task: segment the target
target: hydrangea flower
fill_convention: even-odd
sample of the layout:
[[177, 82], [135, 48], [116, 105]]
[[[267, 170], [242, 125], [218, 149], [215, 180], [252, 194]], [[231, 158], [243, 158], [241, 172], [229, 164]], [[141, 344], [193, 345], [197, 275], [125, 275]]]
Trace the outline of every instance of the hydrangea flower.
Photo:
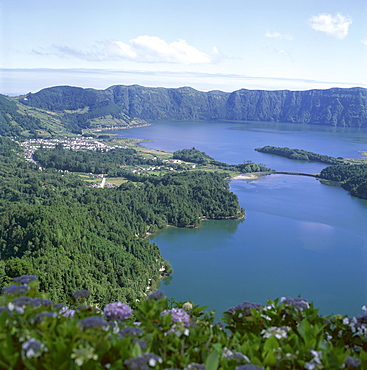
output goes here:
[[304, 368], [308, 370], [313, 370], [319, 368], [318, 365], [322, 365], [321, 358], [322, 360], [322, 352], [320, 351], [311, 350], [309, 351], [313, 356], [312, 360], [306, 363], [305, 362]]
[[99, 327], [103, 329], [104, 330], [108, 330], [109, 326], [109, 324], [100, 316], [91, 316], [79, 321], [81, 325], [81, 329], [83, 330], [86, 329]]
[[126, 365], [129, 369], [134, 370], [148, 370], [152, 367], [154, 367], [158, 363], [162, 363], [162, 358], [161, 358], [153, 353], [147, 353], [138, 357], [132, 358], [125, 361], [124, 360], [124, 365]]
[[74, 315], [76, 311], [72, 309], [67, 308], [69, 307], [64, 306], [59, 312], [62, 316], [72, 318]]
[[132, 309], [127, 304], [120, 302], [115, 302], [109, 304], [105, 306], [104, 313], [104, 315], [107, 319], [112, 320], [124, 320], [130, 318], [132, 315]]
[[344, 365], [348, 368], [358, 368], [361, 364], [362, 363], [360, 359], [355, 358], [348, 356], [344, 362]]
[[239, 352], [234, 352], [225, 347], [223, 350], [223, 356], [232, 360], [236, 360], [238, 363], [243, 361], [250, 362], [249, 358], [243, 354]]
[[13, 281], [14, 282], [22, 284], [26, 284], [27, 285], [32, 281], [38, 280], [37, 279], [37, 277], [33, 275], [22, 275], [22, 276], [14, 278]]
[[30, 305], [33, 300], [31, 297], [23, 296], [21, 297], [19, 297], [12, 300], [12, 303], [17, 306], [20, 307], [24, 308], [28, 305]]
[[251, 315], [251, 309], [259, 310], [262, 306], [259, 304], [245, 301], [240, 304], [234, 307], [228, 309], [228, 312], [234, 313], [239, 311], [246, 316]]
[[185, 302], [182, 306], [183, 309], [187, 311], [192, 310], [193, 308], [193, 307], [192, 303], [188, 302]]
[[18, 295], [22, 295], [26, 294], [28, 289], [30, 288], [26, 284], [20, 285], [13, 284], [11, 285], [2, 289], [3, 293], [10, 294]]
[[126, 338], [124, 337], [129, 336], [133, 337], [136, 336], [140, 336], [143, 334], [143, 330], [137, 327], [132, 327], [128, 326], [130, 327], [126, 327], [120, 330], [118, 336], [121, 338]]
[[20, 307], [16, 305], [11, 302], [9, 302], [7, 306], [7, 310], [10, 312], [13, 312], [14, 311], [20, 314], [23, 314], [24, 312], [24, 308], [22, 307]]
[[36, 339], [32, 338], [22, 344], [22, 356], [26, 358], [33, 358], [41, 356], [42, 352], [46, 352], [48, 351], [47, 347], [46, 347]]
[[189, 314], [184, 310], [179, 308], [173, 308], [170, 310], [165, 310], [161, 312], [161, 315], [171, 314], [173, 323], [174, 322], [180, 322], [184, 323], [185, 326], [190, 326], [191, 323]]
[[278, 339], [287, 338], [287, 336], [288, 332], [292, 329], [289, 327], [272, 327], [265, 330], [261, 330], [263, 331], [261, 333], [264, 338], [268, 338], [272, 336], [274, 336]]
[[286, 297], [282, 297], [281, 300], [281, 302], [287, 304], [288, 306], [292, 306], [301, 311], [310, 307], [308, 301], [305, 299], [298, 297], [294, 298]]
[[39, 323], [43, 321], [44, 321], [44, 319], [48, 317], [54, 318], [58, 315], [54, 312], [40, 312], [42, 313], [38, 313], [32, 320], [33, 323]]
[[147, 298], [150, 299], [154, 300], [158, 300], [164, 298], [165, 296], [164, 292], [157, 290], [158, 291], [152, 292], [150, 293]]

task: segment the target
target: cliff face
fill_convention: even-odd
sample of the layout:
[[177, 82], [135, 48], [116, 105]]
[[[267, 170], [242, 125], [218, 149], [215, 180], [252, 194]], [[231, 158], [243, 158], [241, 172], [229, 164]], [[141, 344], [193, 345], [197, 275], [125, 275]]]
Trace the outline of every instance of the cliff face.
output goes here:
[[116, 85], [103, 90], [85, 89], [67, 86], [61, 86], [44, 89], [37, 93], [28, 95], [20, 99], [21, 103], [35, 107], [54, 111], [75, 110], [85, 109], [91, 113], [103, 109], [106, 114], [110, 108], [115, 115], [119, 113], [135, 118], [150, 120], [240, 120], [285, 122], [340, 126], [367, 127], [367, 90], [363, 88], [353, 88], [347, 89], [335, 88], [327, 90], [294, 91], [282, 90], [276, 91], [254, 90], [240, 90], [229, 93], [219, 91], [201, 92], [189, 87], [184, 87], [176, 89], [160, 88], [151, 88], [134, 85], [130, 86]]
[[261, 91], [241, 90], [233, 92], [229, 97], [227, 101], [227, 119], [244, 120], [278, 121], [283, 122], [306, 123], [323, 125], [344, 126], [367, 127], [367, 90], [362, 88], [342, 89], [335, 88], [327, 90], [291, 91]]

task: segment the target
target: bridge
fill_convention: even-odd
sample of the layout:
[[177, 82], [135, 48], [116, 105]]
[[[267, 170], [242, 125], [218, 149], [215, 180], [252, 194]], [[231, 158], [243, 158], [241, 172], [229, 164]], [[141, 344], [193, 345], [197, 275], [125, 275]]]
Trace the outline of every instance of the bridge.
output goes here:
[[268, 174], [277, 174], [294, 175], [306, 176], [313, 177], [319, 177], [319, 174], [311, 173], [292, 172], [287, 171], [269, 171]]
[[284, 171], [266, 171], [262, 172], [258, 172], [246, 173], [242, 175], [257, 175], [255, 176], [264, 175], [278, 174], [291, 175], [296, 175], [303, 176], [316, 177], [314, 178], [320, 177], [319, 174], [311, 173], [296, 172]]

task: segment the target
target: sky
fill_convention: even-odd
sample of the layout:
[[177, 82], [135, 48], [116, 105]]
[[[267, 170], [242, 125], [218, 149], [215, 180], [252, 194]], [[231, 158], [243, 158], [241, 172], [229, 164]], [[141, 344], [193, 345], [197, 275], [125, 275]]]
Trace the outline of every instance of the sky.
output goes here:
[[136, 84], [155, 87], [173, 87], [190, 86], [201, 91], [220, 90], [229, 92], [243, 88], [275, 90], [281, 89], [300, 90], [319, 88], [367, 86], [367, 0], [140, 0], [0, 0], [0, 93], [8, 95], [18, 95], [57, 85], [68, 85], [101, 89], [120, 84], [129, 85]]

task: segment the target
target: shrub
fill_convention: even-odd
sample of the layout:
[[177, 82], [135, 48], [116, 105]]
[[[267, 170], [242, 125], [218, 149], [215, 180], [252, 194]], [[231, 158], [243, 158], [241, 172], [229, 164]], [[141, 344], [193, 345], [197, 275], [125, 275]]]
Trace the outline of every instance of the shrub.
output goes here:
[[204, 312], [205, 307], [199, 307], [190, 302], [171, 302], [160, 292], [154, 292], [136, 304], [134, 311], [124, 302], [112, 302], [102, 309], [85, 303], [90, 293], [85, 290], [77, 291], [70, 300], [70, 306], [52, 303], [46, 295], [38, 291], [38, 280], [33, 276], [22, 276], [15, 279], [9, 287], [4, 288], [0, 301], [0, 367], [6, 369], [187, 369], [235, 369], [239, 370], [260, 369], [342, 369], [367, 368], [367, 316], [353, 318], [337, 315], [322, 317], [311, 303], [300, 297], [268, 301], [266, 305], [244, 302], [223, 313], [222, 323], [214, 323], [214, 312]]

